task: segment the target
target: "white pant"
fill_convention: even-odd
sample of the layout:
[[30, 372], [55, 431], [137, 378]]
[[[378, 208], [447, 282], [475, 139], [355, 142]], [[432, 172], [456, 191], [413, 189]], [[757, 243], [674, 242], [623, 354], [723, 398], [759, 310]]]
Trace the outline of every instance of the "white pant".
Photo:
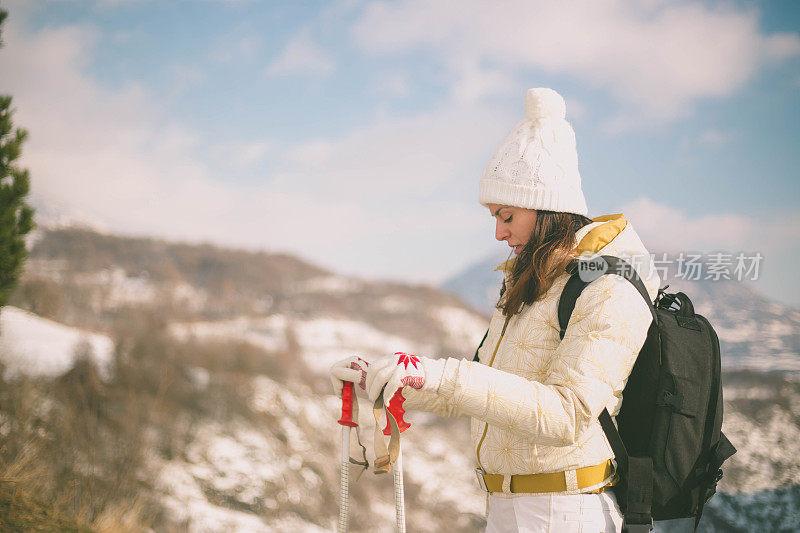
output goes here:
[[486, 533], [523, 533], [546, 532], [550, 533], [573, 532], [582, 533], [621, 532], [623, 519], [613, 492], [607, 491], [599, 494], [553, 495], [530, 495], [508, 498], [490, 495]]

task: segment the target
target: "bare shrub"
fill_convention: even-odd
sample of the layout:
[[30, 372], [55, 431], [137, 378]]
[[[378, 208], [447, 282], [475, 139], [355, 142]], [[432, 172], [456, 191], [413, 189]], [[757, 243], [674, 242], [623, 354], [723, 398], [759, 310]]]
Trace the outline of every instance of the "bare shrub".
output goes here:
[[142, 532], [156, 506], [141, 499], [142, 440], [138, 425], [128, 412], [131, 399], [120, 398], [108, 384], [103, 381], [85, 346], [80, 348], [73, 367], [65, 374], [52, 381], [24, 377], [0, 383], [0, 413], [3, 423], [0, 433], [0, 478], [16, 493], [25, 494], [25, 502], [49, 502], [44, 508], [82, 524], [100, 524], [98, 530]]
[[66, 304], [66, 296], [56, 281], [40, 278], [29, 279], [24, 276], [16, 289], [12, 294], [8, 304], [25, 309], [45, 318], [58, 319], [62, 314]]

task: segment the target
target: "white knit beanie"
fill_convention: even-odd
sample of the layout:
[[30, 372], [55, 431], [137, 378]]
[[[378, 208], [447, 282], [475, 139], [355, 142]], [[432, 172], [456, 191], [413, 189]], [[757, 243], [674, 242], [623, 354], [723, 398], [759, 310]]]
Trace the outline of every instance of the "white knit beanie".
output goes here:
[[569, 123], [565, 120], [566, 110], [564, 99], [554, 90], [547, 88], [532, 88], [527, 91], [524, 104], [526, 117], [515, 125], [487, 165], [480, 181], [479, 202], [484, 205], [491, 203], [537, 209], [586, 215], [588, 211], [582, 191], [577, 156], [575, 135]]

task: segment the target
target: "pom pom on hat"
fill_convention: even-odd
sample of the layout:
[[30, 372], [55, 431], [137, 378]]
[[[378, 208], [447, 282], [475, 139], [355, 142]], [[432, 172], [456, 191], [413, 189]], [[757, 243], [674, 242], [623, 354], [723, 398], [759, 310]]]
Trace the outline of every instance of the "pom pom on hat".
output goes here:
[[527, 91], [524, 104], [525, 114], [527, 118], [533, 121], [543, 119], [558, 119], [565, 120], [566, 116], [566, 105], [562, 96], [552, 89], [546, 88], [532, 88]]
[[514, 126], [488, 163], [479, 184], [479, 202], [484, 205], [492, 203], [534, 209], [587, 215], [587, 207], [581, 188], [581, 178], [579, 173], [575, 134], [566, 119], [566, 107], [564, 99], [554, 90], [547, 88], [534, 88], [527, 91], [524, 103], [525, 117]]

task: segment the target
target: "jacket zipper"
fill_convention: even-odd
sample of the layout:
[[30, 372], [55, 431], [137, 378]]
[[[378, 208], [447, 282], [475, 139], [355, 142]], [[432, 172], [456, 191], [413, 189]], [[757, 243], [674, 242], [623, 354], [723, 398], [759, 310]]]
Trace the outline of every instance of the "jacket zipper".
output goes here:
[[[506, 317], [501, 333], [494, 350], [490, 361], [488, 365], [490, 367], [492, 367], [494, 361], [500, 345], [511, 317]], [[483, 442], [486, 436], [488, 429], [488, 422], [486, 422], [482, 436], [477, 446], [476, 455], [479, 466], [483, 471], [483, 466], [480, 460], [480, 450]]]

